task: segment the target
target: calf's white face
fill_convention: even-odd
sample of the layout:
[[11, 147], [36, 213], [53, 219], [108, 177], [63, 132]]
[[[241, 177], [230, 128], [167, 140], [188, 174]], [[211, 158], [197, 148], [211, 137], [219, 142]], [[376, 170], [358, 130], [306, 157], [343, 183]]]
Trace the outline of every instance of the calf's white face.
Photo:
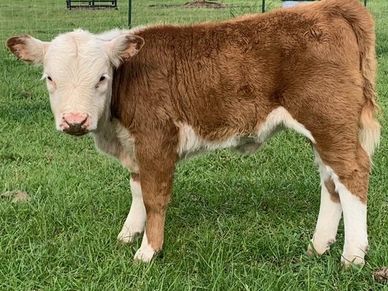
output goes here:
[[97, 129], [99, 121], [106, 116], [109, 111], [112, 87], [112, 81], [114, 67], [118, 67], [122, 61], [131, 58], [140, 50], [144, 43], [142, 38], [127, 31], [121, 31], [117, 30], [103, 34], [95, 35], [83, 30], [75, 31], [59, 35], [50, 42], [44, 42], [27, 35], [13, 37], [7, 40], [7, 45], [11, 52], [20, 59], [30, 63], [43, 64], [43, 78], [46, 82], [50, 98], [51, 108], [55, 118], [56, 128], [61, 131], [74, 135], [81, 135]]

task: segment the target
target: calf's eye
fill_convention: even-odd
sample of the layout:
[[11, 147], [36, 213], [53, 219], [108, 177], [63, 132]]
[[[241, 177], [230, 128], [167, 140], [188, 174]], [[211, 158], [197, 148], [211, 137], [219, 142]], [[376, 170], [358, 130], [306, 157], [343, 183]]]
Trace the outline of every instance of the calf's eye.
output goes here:
[[101, 76], [99, 80], [99, 82], [101, 82], [105, 80], [107, 78], [105, 76]]
[[50, 80], [48, 81], [52, 82], [52, 78], [49, 76], [47, 76], [47, 80]]

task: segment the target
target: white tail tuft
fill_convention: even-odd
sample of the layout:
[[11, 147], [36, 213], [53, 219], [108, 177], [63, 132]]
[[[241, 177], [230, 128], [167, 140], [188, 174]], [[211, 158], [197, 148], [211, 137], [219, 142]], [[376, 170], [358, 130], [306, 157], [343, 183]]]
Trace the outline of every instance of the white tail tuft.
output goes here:
[[379, 122], [375, 119], [374, 114], [374, 106], [365, 105], [361, 113], [360, 120], [360, 124], [359, 139], [361, 144], [363, 148], [368, 154], [371, 159], [373, 154], [376, 147], [378, 147], [380, 140], [380, 126]]

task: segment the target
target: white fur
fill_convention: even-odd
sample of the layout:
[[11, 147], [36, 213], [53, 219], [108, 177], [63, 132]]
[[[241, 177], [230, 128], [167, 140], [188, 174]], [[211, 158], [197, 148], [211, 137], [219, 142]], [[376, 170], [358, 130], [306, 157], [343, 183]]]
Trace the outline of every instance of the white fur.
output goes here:
[[133, 241], [134, 237], [138, 234], [143, 232], [146, 220], [146, 212], [143, 200], [140, 182], [133, 181], [131, 178], [130, 182], [132, 195], [132, 202], [130, 210], [122, 229], [118, 236], [118, 240], [124, 243], [129, 243]]
[[[367, 153], [371, 159], [373, 155], [375, 150], [379, 145], [380, 141], [380, 136], [381, 132], [380, 125], [376, 120], [372, 119], [367, 123], [363, 124], [359, 131], [359, 139], [361, 144], [363, 148]], [[365, 127], [366, 124], [369, 127]]]
[[339, 194], [343, 211], [345, 231], [345, 242], [341, 261], [346, 265], [353, 264], [360, 265], [364, 264], [364, 257], [368, 247], [367, 226], [367, 205], [361, 201], [358, 197], [350, 192], [340, 181], [338, 176], [333, 171], [332, 178], [335, 184], [336, 190]]
[[135, 155], [135, 140], [134, 138], [125, 127], [121, 125], [117, 118], [112, 120], [105, 120], [99, 123], [97, 130], [93, 134], [96, 146], [100, 151], [116, 158], [120, 161], [123, 166], [127, 168], [130, 172], [138, 174], [139, 170]]
[[104, 41], [110, 41], [119, 36], [130, 32], [129, 30], [125, 29], [117, 29], [117, 28], [109, 31], [103, 32], [99, 34], [96, 35], [96, 38], [100, 39]]
[[213, 150], [223, 148], [229, 148], [238, 145], [238, 137], [233, 137], [224, 141], [215, 142], [207, 141], [195, 133], [192, 127], [186, 124], [179, 124], [178, 127], [180, 128], [179, 133], [179, 139], [178, 154], [185, 157], [188, 155], [199, 152]]
[[134, 27], [128, 30], [129, 29], [118, 29], [118, 28], [107, 31], [96, 35], [97, 38], [102, 40], [107, 41], [113, 40], [113, 39], [118, 37], [119, 36], [127, 34], [135, 34], [139, 33], [143, 31], [148, 27], [150, 27], [150, 25], [139, 25], [141, 26]]
[[271, 112], [267, 117], [265, 122], [260, 126], [258, 133], [257, 142], [262, 143], [266, 141], [273, 133], [279, 126], [283, 126], [287, 128], [292, 129], [308, 138], [311, 142], [315, 143], [315, 140], [312, 135], [310, 131], [306, 129], [303, 125], [294, 119], [287, 110], [283, 107], [278, 107]]
[[151, 261], [155, 254], [156, 253], [154, 249], [149, 245], [147, 237], [146, 232], [144, 232], [143, 239], [140, 247], [135, 254], [134, 259], [140, 261], [147, 263]]
[[113, 68], [118, 66], [123, 58], [133, 57], [141, 47], [142, 39], [134, 34], [129, 30], [115, 30], [97, 35], [79, 29], [74, 31], [59, 35], [50, 42], [44, 42], [29, 36], [22, 36], [23, 42], [12, 47], [19, 58], [39, 64], [44, 65], [43, 77], [46, 81], [50, 97], [50, 102], [57, 129], [62, 131], [66, 126], [62, 116], [72, 113], [88, 115], [87, 127], [88, 131], [95, 131], [102, 119], [108, 118], [111, 95]]
[[[104, 114], [110, 103], [113, 68], [106, 50], [106, 42], [96, 38], [96, 36], [86, 31], [78, 30], [57, 36], [49, 45], [44, 58], [44, 74], [51, 77], [52, 81], [47, 80], [47, 85], [50, 96], [51, 107], [55, 117], [57, 130], [61, 130], [62, 116], [66, 113], [87, 113], [90, 118], [90, 130], [96, 130], [100, 118], [104, 117]], [[98, 81], [103, 75], [107, 78], [101, 82]]]
[[123, 150], [124, 154], [122, 154], [120, 160], [123, 165], [128, 168], [131, 172], [136, 173], [140, 172], [139, 171], [138, 163], [137, 163], [135, 151], [135, 139], [130, 133], [121, 123], [117, 121], [115, 127], [117, 137], [120, 143], [123, 147]]
[[115, 124], [114, 129], [119, 140], [123, 146], [127, 153], [128, 152], [134, 159], [135, 151], [135, 138], [130, 133], [119, 121], [115, 119]]
[[356, 195], [352, 194], [340, 180], [339, 178], [332, 168], [322, 163], [324, 170], [332, 179], [335, 185], [335, 189], [339, 195], [343, 212], [345, 231], [345, 242], [341, 261], [346, 265], [355, 264], [360, 265], [364, 264], [364, 257], [368, 247], [367, 228], [367, 205], [360, 200]]
[[153, 25], [141, 25], [134, 27], [129, 30], [129, 33], [135, 34], [139, 33], [152, 26]]
[[325, 185], [325, 181], [331, 179], [331, 175], [327, 170], [321, 159], [315, 150], [316, 161], [317, 165], [318, 163], [321, 180], [321, 200], [319, 214], [314, 234], [311, 245], [309, 245], [308, 253], [312, 255], [314, 251], [319, 254], [322, 254], [329, 249], [331, 244], [335, 241], [339, 223], [342, 213], [342, 208], [340, 202], [335, 202], [331, 199], [331, 195], [328, 191]]
[[315, 140], [310, 131], [306, 129], [303, 125], [294, 119], [286, 109], [282, 107], [278, 107], [271, 112], [267, 117], [264, 123], [260, 125], [259, 130], [247, 136], [240, 136], [238, 135], [232, 136], [224, 140], [216, 141], [208, 141], [198, 135], [190, 125], [181, 123], [176, 125], [179, 127], [179, 139], [178, 154], [181, 156], [186, 157], [199, 152], [225, 148], [229, 148], [233, 147], [237, 148], [241, 145], [243, 145], [247, 138], [257, 145], [257, 147], [267, 139], [281, 126], [292, 129], [305, 136], [315, 144]]

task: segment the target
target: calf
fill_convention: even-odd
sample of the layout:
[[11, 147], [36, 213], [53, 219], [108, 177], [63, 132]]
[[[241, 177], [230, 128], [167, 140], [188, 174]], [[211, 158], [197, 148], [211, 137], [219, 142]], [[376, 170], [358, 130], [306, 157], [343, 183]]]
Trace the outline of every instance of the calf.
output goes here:
[[44, 42], [27, 35], [12, 37], [7, 42], [7, 46], [18, 58], [28, 62], [42, 64], [57, 129], [72, 135], [91, 133], [99, 150], [117, 158], [131, 173], [132, 205], [118, 239], [126, 243], [133, 241], [135, 234], [144, 232], [141, 246], [134, 258], [148, 263], [163, 246], [166, 209], [170, 199], [175, 163], [188, 155], [205, 150], [232, 147], [246, 153], [254, 152], [278, 128], [291, 128], [303, 135], [312, 143], [321, 178], [321, 205], [315, 232], [308, 251], [323, 254], [335, 239], [339, 222], [343, 211], [345, 230], [345, 241], [342, 258], [344, 264], [362, 264], [367, 247], [367, 189], [372, 153], [379, 140], [380, 127], [375, 118], [376, 105], [374, 88], [375, 76], [375, 39], [373, 22], [368, 12], [355, 0], [327, 0], [316, 3], [260, 15], [253, 14], [222, 22], [181, 26], [161, 25], [125, 30], [117, 30], [95, 35], [81, 29], [60, 35], [50, 42]]

